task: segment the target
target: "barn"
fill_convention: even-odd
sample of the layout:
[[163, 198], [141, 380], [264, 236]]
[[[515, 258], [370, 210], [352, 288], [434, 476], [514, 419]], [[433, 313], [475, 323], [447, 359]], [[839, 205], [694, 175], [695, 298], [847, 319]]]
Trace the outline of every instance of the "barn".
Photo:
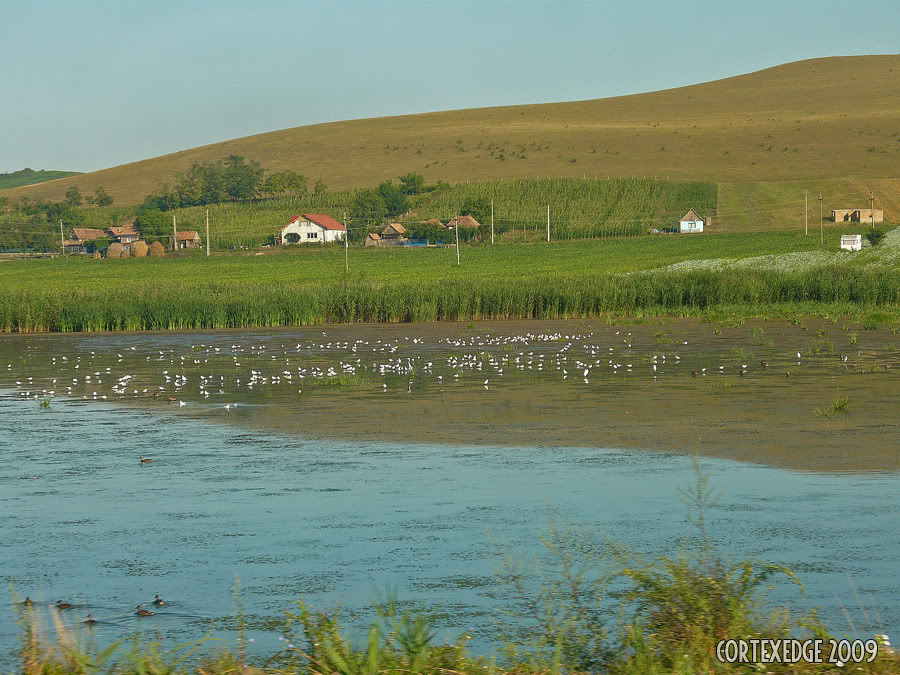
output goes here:
[[342, 224], [326, 214], [302, 214], [293, 217], [290, 222], [280, 229], [277, 239], [278, 244], [325, 243], [344, 241], [346, 234], [346, 229]]

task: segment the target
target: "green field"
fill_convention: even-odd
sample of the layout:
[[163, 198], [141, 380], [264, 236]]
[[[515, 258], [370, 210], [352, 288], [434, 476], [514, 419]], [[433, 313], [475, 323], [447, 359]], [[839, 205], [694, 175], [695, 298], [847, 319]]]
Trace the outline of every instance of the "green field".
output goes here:
[[27, 168], [19, 171], [4, 173], [0, 173], [0, 190], [8, 189], [31, 185], [72, 176], [80, 175], [80, 172], [64, 171], [52, 171], [42, 170], [36, 171]]
[[458, 267], [455, 249], [353, 248], [348, 251], [350, 272], [344, 272], [345, 252], [341, 246], [263, 253], [192, 254], [161, 259], [91, 259], [79, 256], [49, 260], [17, 260], [0, 263], [0, 331], [7, 332], [217, 328], [298, 325], [335, 322], [387, 322], [530, 318], [567, 318], [603, 315], [607, 313], [692, 315], [723, 308], [745, 314], [767, 313], [776, 305], [803, 304], [806, 312], [817, 312], [809, 306], [842, 304], [850, 312], [876, 306], [892, 308], [900, 304], [900, 276], [895, 258], [872, 255], [880, 249], [819, 265], [768, 265], [749, 269], [659, 269], [683, 261], [734, 260], [763, 255], [825, 255], [836, 250], [843, 229], [829, 229], [822, 248], [817, 237], [777, 232], [710, 235], [666, 235], [532, 244], [463, 246]]

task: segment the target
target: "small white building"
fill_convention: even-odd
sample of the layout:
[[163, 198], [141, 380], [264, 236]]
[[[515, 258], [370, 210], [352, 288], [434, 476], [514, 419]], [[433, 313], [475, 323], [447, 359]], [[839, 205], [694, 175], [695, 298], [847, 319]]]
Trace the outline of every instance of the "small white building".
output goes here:
[[680, 219], [679, 228], [679, 233], [685, 233], [704, 232], [704, 220], [692, 209], [691, 209]]
[[346, 231], [343, 225], [331, 217], [325, 214], [302, 214], [292, 218], [288, 224], [281, 228], [278, 237], [278, 244], [325, 243], [343, 241], [346, 236]]
[[840, 247], [843, 250], [860, 251], [862, 247], [862, 235], [858, 234], [852, 234], [848, 235], [842, 235]]

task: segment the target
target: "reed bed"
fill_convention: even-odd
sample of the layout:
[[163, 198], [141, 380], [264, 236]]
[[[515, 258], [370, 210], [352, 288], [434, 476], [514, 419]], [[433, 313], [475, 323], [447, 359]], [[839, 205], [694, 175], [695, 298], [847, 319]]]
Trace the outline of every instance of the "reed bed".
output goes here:
[[0, 331], [7, 333], [215, 329], [312, 325], [324, 323], [378, 322], [382, 323], [521, 319], [562, 319], [595, 317], [610, 313], [623, 314], [696, 315], [721, 307], [741, 308], [750, 313], [754, 307], [814, 303], [891, 308], [900, 305], [900, 275], [893, 269], [830, 267], [798, 272], [757, 270], [646, 272], [627, 274], [580, 274], [499, 280], [465, 279], [449, 284], [439, 281], [391, 282], [348, 280], [336, 283], [161, 283], [152, 287], [145, 285], [48, 290], [40, 288], [0, 289]]

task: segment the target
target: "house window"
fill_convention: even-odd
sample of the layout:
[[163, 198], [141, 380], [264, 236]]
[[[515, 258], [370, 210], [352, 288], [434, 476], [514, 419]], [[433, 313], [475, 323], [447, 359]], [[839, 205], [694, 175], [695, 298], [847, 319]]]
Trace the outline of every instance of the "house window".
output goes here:
[[318, 237], [318, 232], [310, 232], [308, 233], [307, 234], [307, 238], [310, 239], [317, 239]]

